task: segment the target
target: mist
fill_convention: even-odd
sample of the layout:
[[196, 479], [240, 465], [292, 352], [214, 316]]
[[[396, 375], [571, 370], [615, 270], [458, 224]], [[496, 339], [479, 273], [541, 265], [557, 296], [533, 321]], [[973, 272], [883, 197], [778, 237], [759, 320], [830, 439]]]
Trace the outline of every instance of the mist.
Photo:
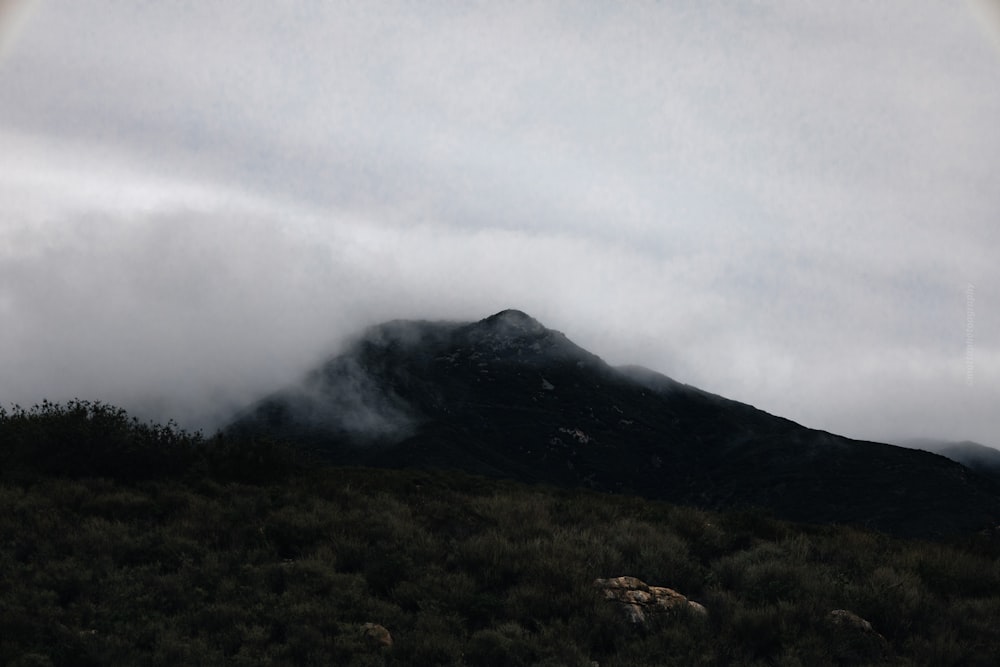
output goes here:
[[614, 9], [599, 3], [512, 8], [386, 5], [377, 13], [340, 3], [236, 4], [185, 7], [85, 1], [37, 3], [0, 64], [0, 381], [0, 404], [81, 398], [113, 402], [146, 419], [175, 419], [185, 427], [213, 430], [256, 399], [300, 380], [369, 326], [391, 319], [477, 320], [506, 308], [521, 309], [612, 364], [636, 364], [817, 428], [866, 439], [942, 438], [1000, 445], [994, 406], [1000, 403], [996, 252], [1000, 162], [1000, 58], [972, 5], [904, 2], [745, 6], [656, 4]]
[[0, 0], [0, 64], [6, 54], [12, 47], [28, 17], [35, 0]]

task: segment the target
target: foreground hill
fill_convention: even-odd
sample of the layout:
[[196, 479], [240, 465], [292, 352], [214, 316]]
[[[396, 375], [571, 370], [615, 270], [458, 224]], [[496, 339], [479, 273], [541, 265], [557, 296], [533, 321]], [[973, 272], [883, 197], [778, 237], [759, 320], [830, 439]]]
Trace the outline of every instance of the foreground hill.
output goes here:
[[297, 385], [275, 393], [243, 413], [229, 428], [229, 433], [273, 437], [307, 446], [335, 463], [404, 468], [449, 468], [495, 477], [632, 494], [710, 508], [762, 507], [788, 519], [824, 523], [853, 523], [903, 535], [931, 537], [977, 530], [1000, 521], [1000, 493], [995, 483], [942, 456], [883, 444], [857, 441], [811, 429], [744, 404], [713, 395], [641, 367], [615, 368], [520, 311], [504, 311], [476, 323], [394, 321], [371, 329], [343, 354], [330, 360]]
[[[754, 513], [715, 513], [632, 497], [491, 480], [456, 472], [400, 471], [316, 466], [274, 443], [188, 435], [173, 428], [140, 424], [113, 408], [78, 402], [0, 415], [0, 573], [0, 665], [158, 665], [529, 666], [616, 667], [666, 665], [993, 665], [1000, 650], [1000, 545], [989, 534], [950, 544], [909, 541], [849, 527], [792, 525]], [[653, 586], [673, 588], [701, 606], [703, 614], [679, 608], [640, 621], [594, 584], [596, 579], [635, 577]]]

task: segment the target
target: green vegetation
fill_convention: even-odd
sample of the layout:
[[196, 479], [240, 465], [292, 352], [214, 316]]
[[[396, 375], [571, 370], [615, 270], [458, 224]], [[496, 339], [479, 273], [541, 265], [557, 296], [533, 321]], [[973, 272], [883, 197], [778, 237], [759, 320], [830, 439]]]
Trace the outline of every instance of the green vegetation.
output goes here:
[[[898, 540], [853, 528], [794, 525], [753, 512], [718, 514], [633, 498], [491, 481], [456, 473], [334, 468], [314, 465], [300, 453], [271, 442], [202, 437], [168, 426], [143, 425], [113, 407], [79, 401], [0, 414], [0, 665], [592, 665], [807, 665], [860, 664], [993, 665], [1000, 652], [1000, 547], [984, 535], [956, 545]], [[638, 627], [593, 588], [593, 579], [621, 574], [675, 589], [708, 608], [708, 617], [677, 613]], [[884, 650], [872, 647], [872, 638], [830, 623], [829, 611], [845, 608], [868, 620], [885, 639]], [[392, 634], [392, 646], [381, 645], [363, 626], [378, 623]]]

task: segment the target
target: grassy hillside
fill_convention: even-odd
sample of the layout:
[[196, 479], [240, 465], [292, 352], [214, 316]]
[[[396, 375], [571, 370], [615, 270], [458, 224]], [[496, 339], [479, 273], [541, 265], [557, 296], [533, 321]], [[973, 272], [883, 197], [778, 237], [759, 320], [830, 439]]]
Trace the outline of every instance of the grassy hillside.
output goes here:
[[[208, 439], [167, 426], [142, 425], [115, 408], [77, 401], [0, 414], [0, 663], [15, 665], [593, 665], [825, 665], [830, 664], [993, 665], [1000, 652], [1000, 547], [987, 535], [952, 544], [903, 541], [851, 528], [803, 526], [780, 522], [754, 512], [718, 514], [632, 498], [491, 481], [461, 474], [338, 468], [311, 465], [300, 453], [269, 442]], [[679, 611], [638, 626], [593, 587], [594, 579], [622, 575], [673, 588], [708, 608], [707, 617]], [[870, 634], [832, 622], [830, 611], [848, 609], [872, 623]]]

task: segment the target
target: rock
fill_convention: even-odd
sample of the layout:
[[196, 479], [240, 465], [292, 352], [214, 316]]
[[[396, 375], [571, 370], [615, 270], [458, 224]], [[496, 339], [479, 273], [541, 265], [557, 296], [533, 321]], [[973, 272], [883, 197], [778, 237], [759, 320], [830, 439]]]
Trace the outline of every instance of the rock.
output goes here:
[[593, 585], [603, 592], [605, 599], [616, 601], [621, 605], [628, 619], [633, 623], [639, 625], [647, 624], [651, 615], [675, 613], [685, 610], [707, 617], [707, 610], [701, 604], [687, 599], [684, 595], [670, 588], [649, 585], [637, 578], [628, 576], [622, 576], [609, 579], [596, 579]]
[[836, 657], [840, 664], [868, 664], [884, 660], [889, 657], [891, 651], [887, 640], [875, 630], [870, 622], [848, 610], [836, 609], [828, 613], [827, 619], [832, 630], [836, 648]]
[[389, 631], [382, 625], [369, 622], [362, 625], [361, 628], [363, 634], [373, 645], [387, 648], [393, 646], [393, 640]]
[[828, 617], [831, 623], [840, 626], [844, 626], [858, 630], [865, 633], [870, 633], [874, 632], [871, 623], [850, 611], [841, 609], [830, 611]]
[[691, 610], [698, 615], [707, 617], [708, 613], [707, 609], [699, 603], [691, 600], [687, 600]]

